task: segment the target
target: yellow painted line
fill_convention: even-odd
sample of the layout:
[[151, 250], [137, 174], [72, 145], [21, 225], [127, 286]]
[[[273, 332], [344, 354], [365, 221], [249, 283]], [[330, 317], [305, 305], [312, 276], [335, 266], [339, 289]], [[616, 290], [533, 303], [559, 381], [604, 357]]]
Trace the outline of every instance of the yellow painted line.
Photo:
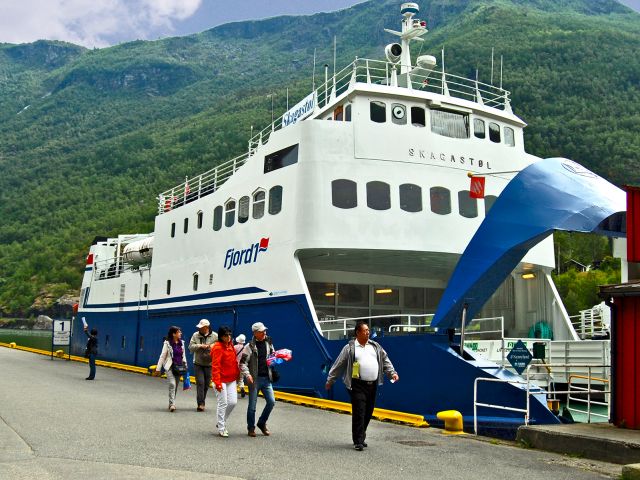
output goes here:
[[[275, 391], [274, 394], [277, 400], [284, 401], [290, 403], [347, 413], [351, 414], [351, 404], [321, 398], [298, 395], [279, 391]], [[385, 420], [392, 421], [418, 427], [428, 427], [429, 425], [424, 419], [424, 417], [420, 415], [376, 408], [373, 413], [373, 417], [380, 420]], [[148, 375], [151, 373], [149, 368], [134, 366], [112, 362], [96, 360], [96, 365], [136, 373]], [[4, 343], [0, 342], [0, 347], [13, 348], [29, 352], [50, 356], [51, 351], [37, 349]], [[88, 359], [82, 357], [71, 355], [70, 360], [87, 363]], [[194, 377], [190, 377], [192, 383], [196, 383]]]
[[[321, 398], [304, 396], [284, 392], [276, 391], [275, 394], [276, 399], [296, 404], [315, 407], [323, 409], [339, 411], [351, 414], [351, 404]], [[417, 427], [428, 427], [429, 425], [424, 419], [422, 415], [413, 414], [377, 408], [375, 408], [373, 414], [374, 418], [402, 423]]]

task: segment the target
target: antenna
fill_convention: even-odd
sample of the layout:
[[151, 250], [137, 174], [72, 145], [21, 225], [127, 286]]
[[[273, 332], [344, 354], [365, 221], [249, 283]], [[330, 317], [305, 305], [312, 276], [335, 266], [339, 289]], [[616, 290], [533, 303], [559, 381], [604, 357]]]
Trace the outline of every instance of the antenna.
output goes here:
[[502, 89], [503, 83], [503, 57], [501, 54], [500, 59], [500, 89]]
[[328, 72], [329, 66], [328, 64], [324, 64], [325, 76], [325, 91], [324, 104], [326, 105], [328, 102]]
[[494, 47], [492, 47], [491, 54], [491, 75], [490, 84], [493, 85], [493, 81], [494, 65]]
[[315, 91], [315, 78], [316, 60], [316, 48], [314, 48], [313, 61], [313, 65], [312, 84], [312, 90]]
[[333, 69], [333, 75], [335, 79], [336, 69], [336, 60], [337, 42], [337, 38], [334, 34], [334, 42]]

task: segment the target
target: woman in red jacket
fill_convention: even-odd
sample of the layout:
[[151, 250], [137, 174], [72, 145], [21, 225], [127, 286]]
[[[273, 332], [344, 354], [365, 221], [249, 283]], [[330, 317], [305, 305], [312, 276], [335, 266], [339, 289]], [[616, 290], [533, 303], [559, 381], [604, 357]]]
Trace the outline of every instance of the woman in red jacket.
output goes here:
[[236, 383], [240, 373], [232, 340], [232, 332], [230, 328], [226, 326], [221, 326], [218, 331], [218, 340], [214, 345], [211, 351], [212, 363], [212, 380], [217, 392], [217, 426], [218, 432], [221, 437], [228, 437], [228, 432], [226, 427], [226, 423], [237, 402], [237, 396]]

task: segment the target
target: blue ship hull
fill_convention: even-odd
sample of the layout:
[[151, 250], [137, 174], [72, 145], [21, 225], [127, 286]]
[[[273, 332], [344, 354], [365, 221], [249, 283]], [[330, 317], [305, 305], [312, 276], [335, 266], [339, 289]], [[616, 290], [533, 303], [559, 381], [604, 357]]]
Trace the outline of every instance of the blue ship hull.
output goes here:
[[[292, 349], [294, 359], [280, 366], [281, 379], [277, 385], [278, 390], [348, 402], [348, 393], [340, 381], [328, 393], [325, 389], [326, 373], [347, 340], [327, 340], [316, 330], [305, 296], [299, 295], [238, 303], [214, 304], [155, 310], [89, 312], [80, 310], [79, 316], [83, 316], [91, 327], [99, 330], [99, 359], [146, 367], [156, 364], [164, 337], [170, 325], [179, 326], [187, 343], [200, 318], [209, 318], [215, 331], [221, 325], [231, 326], [235, 335], [242, 333], [251, 338], [251, 325], [258, 321], [265, 322], [276, 347]], [[402, 380], [392, 385], [387, 381], [378, 391], [377, 407], [387, 409], [423, 415], [429, 423], [438, 425], [437, 412], [452, 409], [462, 412], [467, 429], [473, 426], [473, 397], [474, 381], [476, 377], [519, 379], [515, 375], [486, 360], [464, 360], [450, 347], [447, 335], [427, 334], [413, 334], [398, 336], [379, 336], [375, 339], [384, 347]], [[524, 414], [505, 410], [478, 408], [478, 420], [482, 431], [505, 436], [513, 436], [516, 428], [524, 422]], [[527, 392], [520, 387], [503, 383], [483, 383], [479, 386], [480, 402], [525, 409]], [[546, 407], [544, 399], [532, 395], [530, 423], [547, 424], [560, 422]], [[84, 351], [85, 343], [81, 322], [75, 322], [72, 349], [73, 353], [80, 354]], [[100, 305], [106, 309], [115, 305]]]

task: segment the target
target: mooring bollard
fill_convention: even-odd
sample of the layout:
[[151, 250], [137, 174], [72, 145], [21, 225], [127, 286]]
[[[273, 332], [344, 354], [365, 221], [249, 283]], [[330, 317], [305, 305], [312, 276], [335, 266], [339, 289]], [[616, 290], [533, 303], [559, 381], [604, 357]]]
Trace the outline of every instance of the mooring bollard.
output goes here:
[[455, 410], [448, 410], [446, 411], [442, 411], [437, 413], [437, 419], [445, 421], [445, 430], [442, 432], [445, 434], [455, 435], [466, 434], [463, 430], [463, 421], [462, 416], [460, 412]]

